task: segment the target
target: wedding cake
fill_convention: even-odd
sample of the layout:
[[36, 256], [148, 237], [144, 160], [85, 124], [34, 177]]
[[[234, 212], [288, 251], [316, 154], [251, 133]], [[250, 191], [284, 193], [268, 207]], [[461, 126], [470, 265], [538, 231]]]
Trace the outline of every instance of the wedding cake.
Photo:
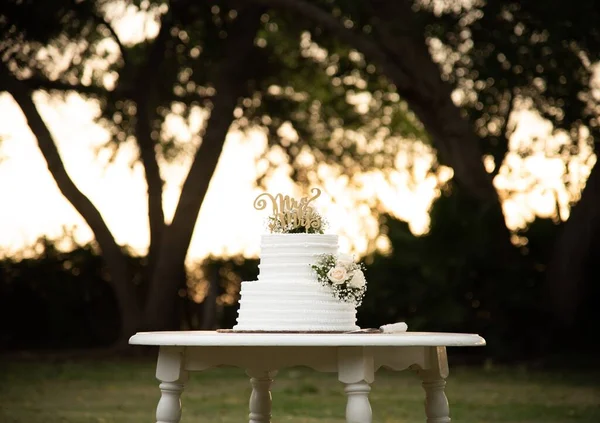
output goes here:
[[323, 234], [323, 220], [310, 203], [320, 196], [320, 190], [314, 188], [312, 198], [304, 197], [299, 201], [280, 195], [261, 194], [255, 201], [254, 206], [259, 210], [266, 209], [268, 199], [272, 201], [273, 213], [269, 218], [269, 229], [271, 233], [262, 236], [258, 280], [241, 282], [240, 306], [234, 331], [265, 332], [345, 332], [359, 329], [356, 323], [356, 307], [360, 304], [366, 288], [362, 265], [355, 263], [350, 255], [338, 254], [338, 235]]

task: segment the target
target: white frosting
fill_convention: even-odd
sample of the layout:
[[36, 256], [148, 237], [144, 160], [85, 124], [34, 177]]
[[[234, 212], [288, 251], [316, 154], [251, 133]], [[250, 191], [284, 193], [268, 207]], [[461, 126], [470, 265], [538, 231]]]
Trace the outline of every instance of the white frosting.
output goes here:
[[320, 285], [310, 266], [319, 254], [337, 254], [338, 246], [338, 236], [317, 234], [271, 234], [262, 236], [258, 281], [242, 282], [240, 306], [236, 325], [232, 330], [245, 331], [350, 331], [358, 329], [356, 325], [356, 307], [352, 304], [343, 302], [335, 298], [330, 288]]

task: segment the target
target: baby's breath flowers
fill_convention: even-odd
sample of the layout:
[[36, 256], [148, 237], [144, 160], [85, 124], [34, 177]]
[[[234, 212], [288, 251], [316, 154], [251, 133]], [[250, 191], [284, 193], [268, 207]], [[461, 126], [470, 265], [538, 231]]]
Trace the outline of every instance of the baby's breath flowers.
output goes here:
[[267, 226], [272, 233], [292, 234], [296, 233], [323, 234], [327, 226], [327, 221], [318, 212], [314, 211], [307, 213], [303, 210], [293, 209], [283, 214], [269, 216], [267, 222]]
[[342, 301], [355, 304], [356, 306], [360, 305], [366, 291], [366, 280], [364, 274], [364, 266], [354, 262], [352, 256], [345, 254], [334, 255], [332, 254], [324, 254], [319, 256], [317, 262], [311, 266], [315, 273], [319, 282], [323, 285], [331, 288], [335, 297]]

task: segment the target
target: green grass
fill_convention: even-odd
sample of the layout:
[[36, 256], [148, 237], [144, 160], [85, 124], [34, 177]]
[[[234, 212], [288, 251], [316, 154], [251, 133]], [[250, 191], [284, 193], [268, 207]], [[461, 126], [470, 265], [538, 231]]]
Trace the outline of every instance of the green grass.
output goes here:
[[[0, 359], [0, 423], [65, 423], [154, 422], [154, 412], [159, 396], [158, 385], [154, 378], [154, 361], [149, 359], [129, 360], [81, 360], [45, 362]], [[464, 423], [491, 423], [495, 422], [534, 423], [600, 422], [600, 389], [597, 384], [599, 372], [547, 372], [531, 371], [521, 368], [484, 369], [478, 368], [452, 368], [446, 391], [449, 399], [453, 421]], [[332, 374], [320, 374], [307, 369], [293, 369], [280, 372], [273, 387], [273, 421], [278, 422], [343, 422], [345, 402], [342, 386]], [[250, 392], [249, 384], [241, 369], [215, 369], [207, 372], [193, 374], [182, 397], [183, 407], [182, 422], [247, 422], [247, 405]], [[425, 421], [423, 409], [423, 392], [415, 375], [410, 372], [395, 373], [379, 372], [370, 396], [375, 422], [410, 422]]]

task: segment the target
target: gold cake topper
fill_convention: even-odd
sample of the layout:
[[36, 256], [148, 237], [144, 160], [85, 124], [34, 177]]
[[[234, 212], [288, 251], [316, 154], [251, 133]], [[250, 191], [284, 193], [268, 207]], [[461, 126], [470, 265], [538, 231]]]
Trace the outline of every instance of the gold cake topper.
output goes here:
[[254, 208], [258, 210], [263, 210], [268, 206], [267, 197], [271, 202], [273, 214], [269, 218], [269, 230], [273, 232], [296, 233], [300, 232], [313, 233], [322, 233], [322, 218], [309, 204], [318, 198], [321, 194], [321, 190], [317, 188], [311, 188], [312, 197], [302, 197], [299, 201], [286, 195], [280, 193], [274, 196], [268, 193], [263, 193], [257, 196], [254, 202]]

